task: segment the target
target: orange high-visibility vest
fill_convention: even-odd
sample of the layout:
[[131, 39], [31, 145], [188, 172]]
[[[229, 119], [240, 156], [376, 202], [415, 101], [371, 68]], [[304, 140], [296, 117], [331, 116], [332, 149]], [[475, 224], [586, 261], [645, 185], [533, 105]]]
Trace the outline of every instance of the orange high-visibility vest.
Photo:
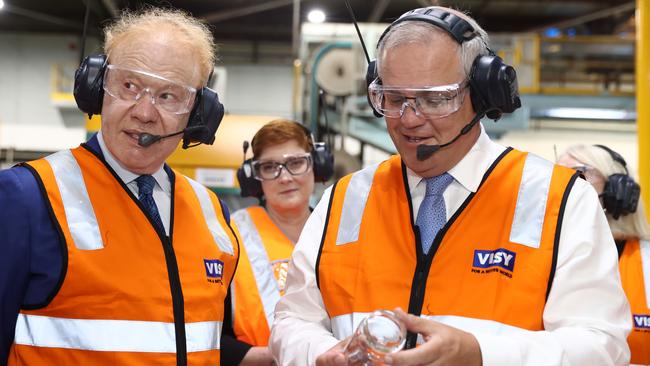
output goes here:
[[294, 245], [286, 236], [272, 221], [264, 208], [256, 206], [241, 210], [233, 214], [232, 219], [239, 231], [242, 243], [240, 254], [240, 261], [232, 285], [233, 328], [237, 339], [255, 346], [267, 346], [270, 333], [270, 328], [273, 322], [275, 306], [284, 292], [288, 265]]
[[619, 260], [619, 268], [623, 287], [631, 307], [633, 322], [633, 327], [632, 331], [628, 337], [628, 342], [631, 352], [631, 364], [650, 365], [650, 241], [628, 240], [625, 244], [624, 250]]
[[223, 216], [220, 202], [214, 194], [199, 184], [177, 173], [172, 183], [172, 219], [169, 238], [152, 225], [136, 198], [98, 157], [82, 146], [73, 150], [63, 151], [25, 165], [34, 173], [47, 198], [64, 249], [65, 275], [56, 295], [42, 308], [21, 310], [17, 321], [15, 337], [9, 356], [9, 365], [218, 365], [224, 300], [238, 259], [238, 240]]
[[[439, 232], [427, 256], [423, 256], [412, 212], [405, 168], [398, 156], [341, 179], [333, 189], [326, 229], [317, 264], [317, 279], [326, 309], [330, 316], [334, 335], [341, 339], [351, 334], [362, 319], [375, 309], [392, 309], [398, 306], [414, 314], [433, 319], [459, 328], [497, 332], [512, 332], [544, 329], [542, 315], [553, 277], [563, 208], [575, 178], [572, 170], [557, 166], [534, 155], [508, 149], [490, 167], [476, 193], [472, 193]], [[407, 344], [413, 347], [414, 337]]]

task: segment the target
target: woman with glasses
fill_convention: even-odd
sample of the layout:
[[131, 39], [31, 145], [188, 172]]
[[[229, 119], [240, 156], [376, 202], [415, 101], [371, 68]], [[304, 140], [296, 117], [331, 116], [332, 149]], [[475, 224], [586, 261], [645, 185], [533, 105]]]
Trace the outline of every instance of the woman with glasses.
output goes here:
[[310, 213], [309, 201], [314, 189], [314, 177], [312, 155], [313, 143], [307, 129], [294, 121], [281, 119], [269, 122], [258, 131], [252, 140], [253, 159], [250, 165], [255, 184], [261, 184], [260, 205], [236, 211], [232, 217], [241, 235], [241, 256], [231, 288], [230, 304], [233, 310], [229, 312], [227, 302], [225, 314], [232, 314], [232, 322], [225, 321], [223, 342], [232, 344], [230, 354], [223, 356], [221, 365], [272, 365], [272, 357], [267, 347], [275, 305], [283, 294], [289, 261], [295, 244]]
[[633, 319], [633, 329], [627, 339], [631, 352], [631, 364], [650, 365], [650, 232], [642, 203], [639, 199], [640, 187], [629, 175], [625, 161], [620, 154], [602, 145], [573, 145], [558, 159], [558, 163], [580, 171], [588, 182], [592, 184], [599, 195], [617, 247], [619, 258], [619, 267], [622, 283], [631, 307]]

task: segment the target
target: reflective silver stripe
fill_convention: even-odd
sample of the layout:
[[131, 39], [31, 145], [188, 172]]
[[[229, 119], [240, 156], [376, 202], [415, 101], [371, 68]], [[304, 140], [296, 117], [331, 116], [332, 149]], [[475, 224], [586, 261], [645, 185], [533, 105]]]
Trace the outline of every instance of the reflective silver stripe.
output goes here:
[[[33, 315], [19, 314], [16, 327], [14, 340], [16, 344], [43, 347], [51, 347], [95, 351], [130, 352], [149, 352], [176, 353], [176, 347], [174, 323], [122, 320], [99, 320], [59, 318]], [[186, 323], [187, 352], [195, 352], [219, 349], [222, 323], [217, 321], [205, 321], [207, 322]]]
[[[422, 318], [429, 319], [455, 327], [468, 332], [488, 332], [495, 335], [504, 334], [520, 334], [528, 331], [527, 330], [490, 320], [479, 319], [457, 316], [453, 316], [449, 315], [445, 316], [438, 315], [434, 316], [427, 316], [423, 315]], [[343, 339], [353, 334], [359, 323], [366, 317], [372, 313], [356, 313], [341, 315], [335, 317], [331, 319], [332, 332], [337, 339]], [[422, 343], [421, 335], [417, 342]]]
[[528, 153], [525, 163], [519, 189], [515, 211], [510, 234], [510, 241], [516, 243], [528, 246], [534, 248], [539, 248], [544, 220], [553, 167], [552, 163], [534, 154]]
[[641, 240], [640, 243], [640, 252], [642, 265], [644, 285], [645, 285], [646, 303], [646, 307], [650, 307], [650, 241]]
[[57, 185], [62, 198], [62, 202], [69, 230], [76, 248], [83, 250], [96, 250], [104, 247], [97, 221], [83, 178], [81, 170], [75, 158], [70, 150], [64, 150], [45, 157], [52, 168]]
[[211, 233], [220, 250], [231, 255], [234, 255], [234, 250], [230, 239], [219, 222], [216, 215], [215, 209], [206, 187], [187, 177], [185, 177], [191, 185], [199, 201], [203, 214], [204, 218]]
[[341, 245], [357, 241], [363, 214], [371, 187], [374, 175], [380, 163], [362, 169], [354, 173], [351, 178], [344, 197], [341, 219], [339, 224], [336, 245]]
[[268, 255], [258, 231], [247, 210], [239, 210], [232, 215], [232, 218], [237, 225], [242, 238], [242, 242], [247, 252], [256, 283], [258, 292], [261, 298], [263, 308], [269, 328], [273, 325], [275, 305], [280, 301], [280, 291], [272, 269]]

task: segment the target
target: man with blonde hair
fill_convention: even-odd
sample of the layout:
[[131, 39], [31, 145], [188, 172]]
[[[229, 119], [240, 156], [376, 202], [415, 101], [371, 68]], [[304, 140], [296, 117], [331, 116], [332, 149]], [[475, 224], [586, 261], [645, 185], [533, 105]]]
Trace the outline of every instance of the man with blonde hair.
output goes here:
[[[443, 6], [416, 9], [401, 16], [381, 35], [377, 52], [377, 70], [369, 67], [369, 100], [375, 112], [385, 117], [387, 130], [400, 154], [341, 179], [325, 194], [307, 222], [292, 256], [285, 295], [278, 302], [269, 347], [281, 365], [346, 365], [360, 355], [384, 365], [460, 365], [467, 366], [572, 365], [626, 365], [630, 357], [625, 339], [630, 329], [630, 313], [617, 272], [614, 245], [595, 191], [572, 171], [525, 152], [503, 147], [490, 140], [479, 122], [482, 117], [498, 118], [501, 112], [513, 112], [519, 105], [515, 71], [487, 49], [487, 34], [468, 16]], [[344, 349], [355, 329], [366, 316], [379, 309], [394, 310], [408, 331], [404, 350], [382, 355], [391, 344], [371, 350], [360, 348], [350, 361]], [[362, 344], [393, 337], [387, 331], [358, 340]]]
[[183, 139], [185, 143], [211, 143], [224, 111], [215, 93], [205, 87], [216, 56], [211, 33], [203, 23], [180, 11], [152, 8], [123, 15], [105, 30], [105, 55], [88, 56], [75, 75], [75, 97], [82, 112], [102, 115], [102, 129], [79, 147], [67, 150], [0, 172], [0, 365], [31, 365], [219, 365], [220, 338], [226, 294], [237, 263], [239, 247], [235, 231], [230, 227], [228, 209], [211, 191], [170, 168], [165, 161]]

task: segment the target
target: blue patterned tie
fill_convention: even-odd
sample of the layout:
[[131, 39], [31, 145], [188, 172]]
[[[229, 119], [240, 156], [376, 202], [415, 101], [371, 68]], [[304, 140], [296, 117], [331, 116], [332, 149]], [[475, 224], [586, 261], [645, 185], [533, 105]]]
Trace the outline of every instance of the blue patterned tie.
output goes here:
[[444, 200], [442, 195], [449, 184], [453, 181], [453, 177], [447, 173], [438, 176], [426, 179], [426, 195], [419, 208], [416, 221], [416, 225], [419, 227], [421, 244], [422, 244], [423, 253], [427, 254], [432, 245], [434, 239], [438, 232], [446, 224], [446, 209]]
[[154, 223], [157, 229], [163, 233], [165, 232], [155, 201], [152, 194], [156, 183], [155, 179], [150, 175], [140, 175], [136, 180], [138, 187], [138, 198], [140, 202], [141, 202], [147, 213]]

